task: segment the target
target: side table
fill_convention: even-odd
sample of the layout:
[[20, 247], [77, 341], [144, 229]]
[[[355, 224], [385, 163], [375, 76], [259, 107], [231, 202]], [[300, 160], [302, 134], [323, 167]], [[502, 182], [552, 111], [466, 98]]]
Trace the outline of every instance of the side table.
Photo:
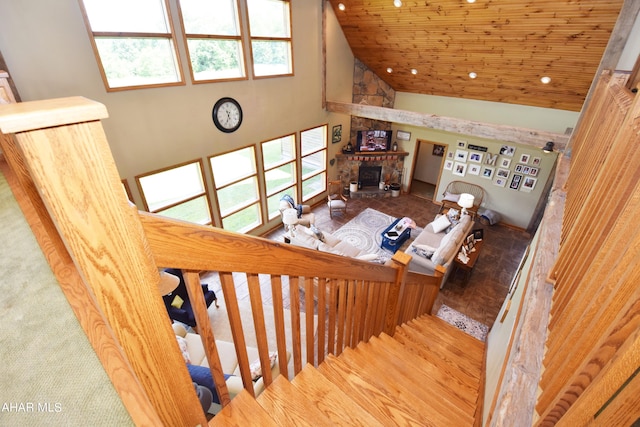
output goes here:
[[482, 249], [483, 244], [482, 240], [475, 242], [474, 251], [468, 254], [468, 259], [467, 263], [463, 263], [458, 257], [457, 254], [453, 261], [457, 271], [459, 269], [465, 272], [465, 282], [467, 282], [471, 273], [480, 254]]

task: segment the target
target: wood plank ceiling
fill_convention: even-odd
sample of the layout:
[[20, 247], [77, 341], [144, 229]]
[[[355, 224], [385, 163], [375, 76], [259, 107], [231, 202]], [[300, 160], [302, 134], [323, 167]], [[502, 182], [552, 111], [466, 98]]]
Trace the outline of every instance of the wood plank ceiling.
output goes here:
[[[329, 0], [355, 56], [397, 91], [474, 99], [576, 111], [581, 108], [601, 60], [624, 0], [477, 0], [473, 3], [463, 0], [402, 0], [402, 7], [394, 7], [394, 0]], [[552, 78], [548, 85], [541, 82], [543, 75]], [[476, 73], [478, 78], [470, 79], [470, 72]], [[338, 10], [341, 2], [346, 10]]]

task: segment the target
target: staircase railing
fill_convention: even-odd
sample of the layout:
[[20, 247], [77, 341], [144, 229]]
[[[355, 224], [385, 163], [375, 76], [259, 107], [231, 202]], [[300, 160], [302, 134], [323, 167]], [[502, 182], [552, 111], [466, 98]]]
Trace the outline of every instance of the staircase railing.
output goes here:
[[[272, 382], [269, 360], [268, 338], [266, 333], [264, 304], [273, 304], [279, 368], [283, 375], [290, 377], [287, 362], [287, 350], [292, 349], [293, 365], [292, 376], [297, 374], [306, 362], [316, 366], [330, 353], [338, 356], [345, 347], [354, 347], [359, 343], [383, 332], [393, 335], [395, 327], [422, 314], [430, 313], [442, 278], [406, 272], [410, 257], [399, 251], [386, 266], [298, 247], [257, 237], [242, 235], [216, 228], [195, 225], [142, 212], [140, 216], [145, 234], [157, 265], [183, 269], [198, 328], [222, 405], [228, 404], [229, 400], [215, 342], [215, 333], [212, 329], [203, 295], [198, 271], [214, 271], [219, 275], [238, 361], [245, 388], [250, 394], [254, 394], [246, 348], [246, 339], [241, 321], [236, 289], [238, 279], [247, 282], [251, 305], [253, 322], [265, 386]], [[288, 294], [291, 317], [291, 335], [286, 337], [283, 294]], [[301, 325], [300, 288], [304, 291], [305, 324]], [[267, 280], [271, 283], [271, 295], [262, 295], [261, 284]], [[305, 329], [306, 342], [302, 342], [301, 328]], [[306, 360], [302, 360], [302, 347], [306, 349]], [[285, 346], [288, 338], [290, 347]]]
[[[392, 335], [396, 325], [409, 318], [430, 311], [442, 278], [416, 275], [407, 271], [409, 257], [398, 252], [387, 266], [378, 265], [294, 247], [260, 238], [240, 235], [209, 227], [204, 227], [133, 211], [122, 189], [118, 172], [99, 120], [108, 116], [103, 105], [79, 97], [0, 106], [0, 127], [2, 148], [54, 244], [42, 250], [59, 252], [61, 258], [72, 260], [78, 273], [75, 285], [62, 288], [123, 402], [136, 423], [145, 424], [152, 419], [159, 419], [165, 425], [193, 425], [206, 423], [168, 318], [159, 290], [158, 267], [175, 267], [183, 270], [212, 373], [224, 405], [229, 399], [197, 274], [201, 270], [217, 271], [220, 277], [243, 381], [248, 392], [253, 393], [233, 274], [242, 271], [247, 277], [253, 317], [265, 384], [271, 384], [265, 326], [263, 304], [258, 275], [268, 275], [271, 280], [280, 364], [286, 347], [281, 293], [285, 282], [289, 284], [294, 374], [302, 368], [301, 348], [305, 344], [308, 363], [320, 363], [328, 353], [338, 354], [344, 349], [383, 331]], [[299, 288], [305, 289], [304, 310], [311, 314], [315, 306], [314, 291], [317, 287], [317, 318], [306, 316], [306, 343], [301, 343]], [[115, 352], [123, 363], [110, 364]], [[281, 372], [288, 374], [287, 366], [281, 365]], [[318, 340], [312, 339], [316, 325]]]

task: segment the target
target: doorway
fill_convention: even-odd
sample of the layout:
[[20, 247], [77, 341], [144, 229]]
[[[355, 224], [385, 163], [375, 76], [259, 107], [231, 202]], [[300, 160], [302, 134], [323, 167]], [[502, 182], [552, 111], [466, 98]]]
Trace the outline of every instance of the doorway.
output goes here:
[[410, 194], [429, 200], [433, 201], [436, 195], [435, 192], [438, 186], [440, 176], [443, 162], [447, 149], [447, 145], [439, 144], [430, 141], [418, 139], [414, 158], [413, 173], [410, 189]]

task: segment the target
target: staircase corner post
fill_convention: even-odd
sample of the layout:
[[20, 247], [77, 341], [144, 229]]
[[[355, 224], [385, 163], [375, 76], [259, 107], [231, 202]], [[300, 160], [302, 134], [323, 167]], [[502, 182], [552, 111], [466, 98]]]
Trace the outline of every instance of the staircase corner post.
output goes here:
[[384, 332], [391, 336], [393, 336], [395, 329], [398, 324], [399, 315], [401, 306], [404, 296], [406, 280], [408, 272], [408, 267], [411, 260], [411, 256], [401, 251], [395, 253], [390, 262], [390, 266], [396, 269], [396, 277], [395, 281], [392, 285], [389, 294], [387, 313], [385, 320]]

